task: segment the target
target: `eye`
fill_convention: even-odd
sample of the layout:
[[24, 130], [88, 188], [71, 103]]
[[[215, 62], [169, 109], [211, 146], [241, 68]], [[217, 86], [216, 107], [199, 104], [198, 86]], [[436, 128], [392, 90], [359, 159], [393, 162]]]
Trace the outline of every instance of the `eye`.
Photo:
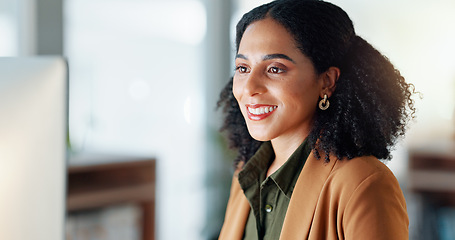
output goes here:
[[239, 72], [240, 73], [246, 73], [248, 72], [248, 68], [244, 66], [236, 66], [235, 71]]
[[271, 66], [268, 70], [269, 73], [277, 74], [285, 72], [285, 70], [281, 68], [274, 66], [272, 68]]

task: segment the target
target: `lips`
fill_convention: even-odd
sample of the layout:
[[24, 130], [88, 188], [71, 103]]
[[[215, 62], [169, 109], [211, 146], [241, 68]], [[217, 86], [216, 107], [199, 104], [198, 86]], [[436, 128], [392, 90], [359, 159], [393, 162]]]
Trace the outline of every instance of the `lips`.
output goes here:
[[278, 107], [273, 105], [253, 104], [248, 104], [246, 105], [248, 117], [250, 120], [257, 121], [262, 120], [266, 118], [272, 114], [277, 108]]

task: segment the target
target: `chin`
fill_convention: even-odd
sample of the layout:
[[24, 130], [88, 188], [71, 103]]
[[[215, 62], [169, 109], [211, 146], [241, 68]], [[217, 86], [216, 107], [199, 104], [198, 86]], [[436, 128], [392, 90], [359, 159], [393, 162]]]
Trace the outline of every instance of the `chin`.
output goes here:
[[270, 136], [262, 130], [263, 131], [256, 129], [252, 129], [248, 128], [249, 133], [252, 138], [258, 141], [263, 141], [261, 142], [269, 141], [271, 140]]
[[262, 141], [263, 142], [271, 140], [265, 137], [260, 136], [256, 137], [255, 135], [249, 134], [253, 137], [252, 138], [258, 141]]

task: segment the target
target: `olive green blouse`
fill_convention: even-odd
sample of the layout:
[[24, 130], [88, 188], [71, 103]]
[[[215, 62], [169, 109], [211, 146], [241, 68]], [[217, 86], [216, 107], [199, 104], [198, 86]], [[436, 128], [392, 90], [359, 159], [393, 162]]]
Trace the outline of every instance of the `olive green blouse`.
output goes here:
[[243, 169], [239, 174], [239, 182], [250, 204], [251, 208], [245, 229], [244, 236], [244, 240], [271, 239], [275, 240], [279, 238], [286, 213], [293, 190], [297, 180], [307, 158], [311, 151], [306, 139], [296, 150], [286, 162], [276, 171], [268, 177], [266, 177], [267, 171], [275, 157], [271, 142], [264, 142], [255, 154], [245, 165]]

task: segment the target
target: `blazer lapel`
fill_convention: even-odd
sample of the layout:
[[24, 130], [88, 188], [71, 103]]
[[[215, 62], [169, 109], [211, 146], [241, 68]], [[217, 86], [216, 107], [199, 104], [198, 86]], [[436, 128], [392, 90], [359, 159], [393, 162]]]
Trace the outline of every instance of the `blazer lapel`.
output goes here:
[[283, 225], [280, 238], [282, 240], [291, 239], [289, 240], [302, 239], [307, 239], [309, 234], [310, 228], [312, 223], [315, 210], [319, 197], [320, 192], [334, 165], [337, 160], [332, 157], [330, 163], [325, 163], [323, 157], [318, 160], [311, 152], [300, 174], [295, 186], [288, 208]]
[[242, 190], [237, 177], [237, 172], [234, 177], [232, 183], [231, 187], [230, 198], [227, 206], [224, 223], [220, 233], [219, 240], [242, 240], [246, 224], [250, 210], [250, 205]]

